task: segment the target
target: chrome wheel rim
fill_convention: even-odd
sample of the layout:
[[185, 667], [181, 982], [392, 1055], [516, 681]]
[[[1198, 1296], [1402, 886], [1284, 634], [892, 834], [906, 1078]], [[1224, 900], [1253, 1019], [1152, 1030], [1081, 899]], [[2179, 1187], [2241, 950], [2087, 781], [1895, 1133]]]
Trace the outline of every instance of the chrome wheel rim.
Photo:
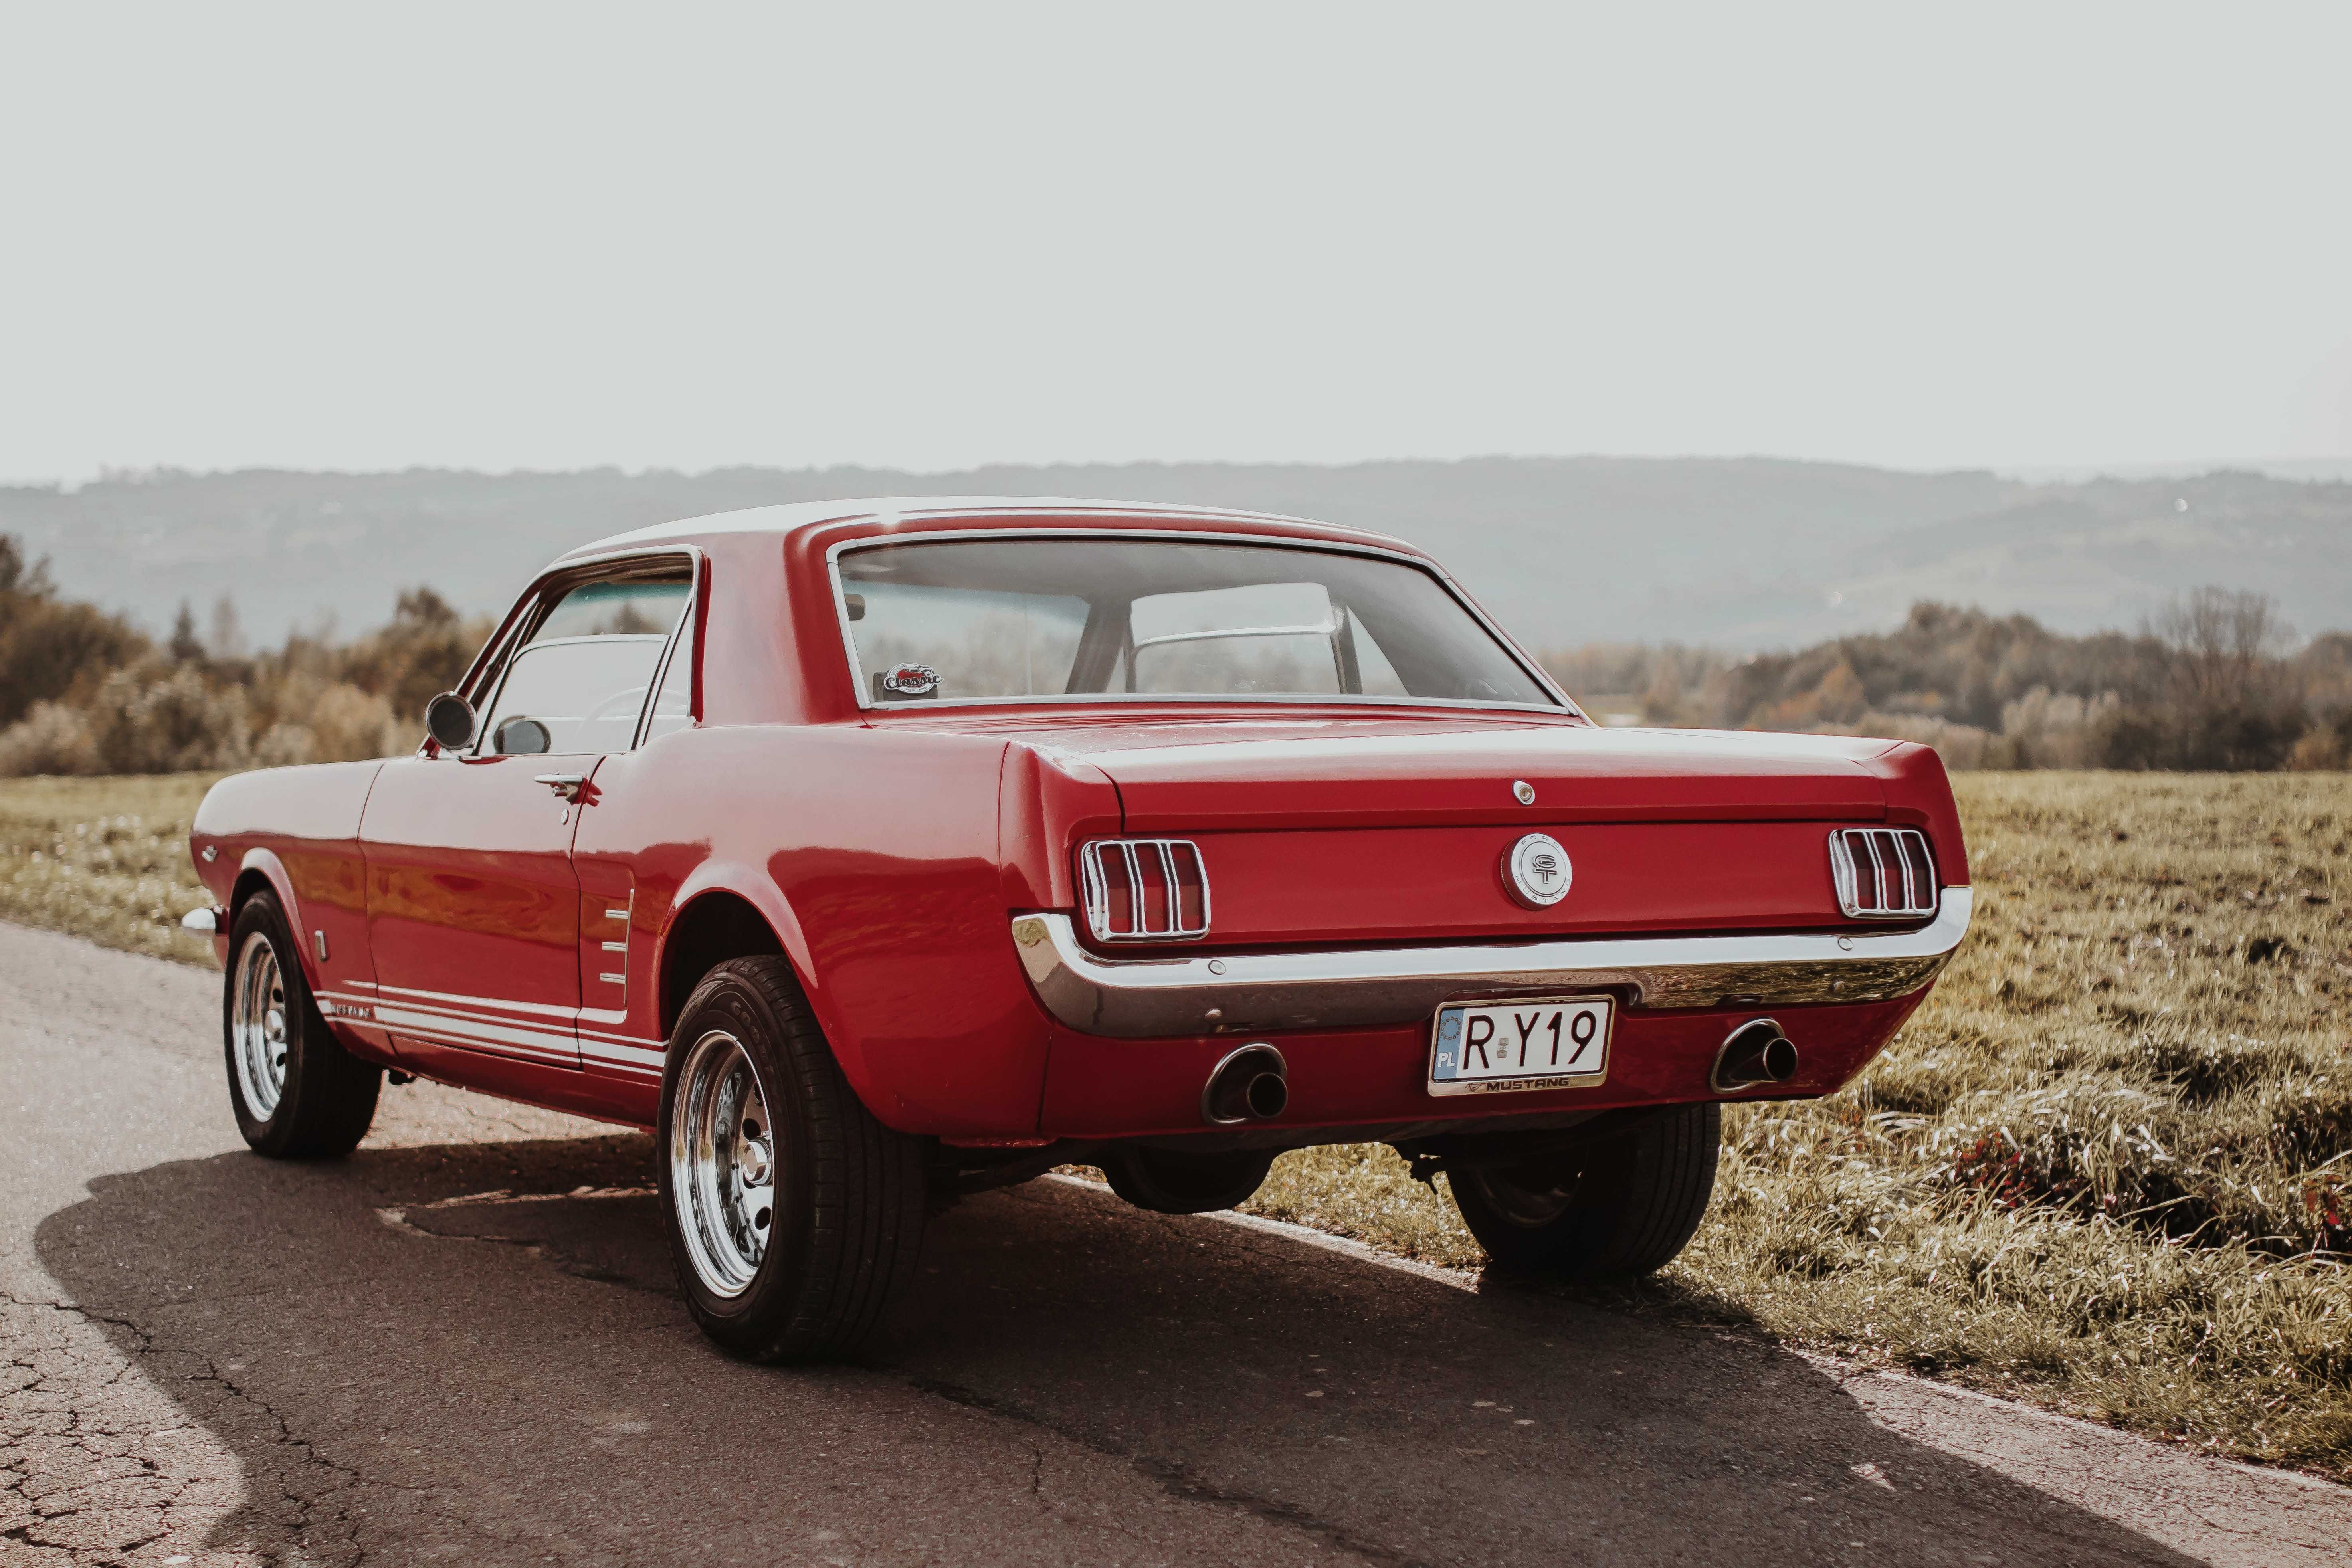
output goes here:
[[696, 1041], [680, 1070], [669, 1131], [669, 1172], [676, 1215], [690, 1262], [701, 1285], [717, 1297], [733, 1299], [749, 1289], [768, 1250], [774, 1218], [776, 1152], [773, 1120], [756, 1069], [739, 1040], [723, 1031], [712, 1030]]
[[231, 1037], [237, 1090], [247, 1112], [255, 1121], [266, 1122], [272, 1117], [284, 1090], [289, 1047], [287, 1016], [289, 1001], [278, 957], [266, 934], [257, 931], [247, 938], [239, 952], [232, 984]]

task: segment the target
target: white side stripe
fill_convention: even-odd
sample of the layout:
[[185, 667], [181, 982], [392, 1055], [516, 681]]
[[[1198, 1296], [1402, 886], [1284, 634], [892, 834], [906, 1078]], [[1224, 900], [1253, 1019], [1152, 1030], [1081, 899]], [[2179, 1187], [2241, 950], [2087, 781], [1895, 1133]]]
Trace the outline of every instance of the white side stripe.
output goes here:
[[[577, 1027], [557, 1027], [475, 1010], [485, 1005], [503, 1008], [527, 1006], [542, 1015], [556, 1009], [404, 990], [396, 1002], [383, 990], [371, 996], [323, 990], [316, 994], [324, 1010], [346, 1022], [370, 1023], [420, 1040], [569, 1066], [580, 1061], [658, 1077], [667, 1058], [662, 1042]], [[476, 1003], [473, 1008], [408, 1000], [429, 995], [443, 1003]]]

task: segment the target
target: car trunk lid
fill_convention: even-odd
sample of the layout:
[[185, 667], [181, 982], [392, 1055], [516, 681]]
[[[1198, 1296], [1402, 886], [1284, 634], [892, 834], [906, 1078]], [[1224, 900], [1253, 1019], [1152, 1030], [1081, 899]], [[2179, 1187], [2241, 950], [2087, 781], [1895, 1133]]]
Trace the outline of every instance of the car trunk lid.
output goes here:
[[[1889, 742], [1829, 736], [1601, 729], [1569, 721], [1307, 717], [1155, 721], [1122, 721], [1027, 730], [1022, 742], [1097, 770], [1116, 786], [1125, 834], [1188, 838], [1200, 847], [1214, 897], [1209, 946], [1526, 939], [1549, 933], [1818, 929], [1843, 924], [1830, 876], [1828, 826], [1884, 821], [1887, 807], [1880, 779], [1867, 765]], [[1510, 896], [1505, 864], [1513, 846], [1528, 832], [1555, 837], [1574, 868], [1570, 895], [1550, 907], [1528, 908]]]
[[[1132, 726], [1109, 744], [1069, 745], [1115, 782], [1129, 833], [1570, 823], [1738, 822], [1881, 819], [1885, 803], [1879, 781], [1862, 763], [1886, 743], [1832, 737], [1609, 729], [1552, 723], [1461, 728], [1277, 724], [1266, 733], [1237, 736], [1230, 724], [1202, 733]], [[1533, 802], [1523, 803], [1513, 790], [1521, 782], [1532, 788]]]

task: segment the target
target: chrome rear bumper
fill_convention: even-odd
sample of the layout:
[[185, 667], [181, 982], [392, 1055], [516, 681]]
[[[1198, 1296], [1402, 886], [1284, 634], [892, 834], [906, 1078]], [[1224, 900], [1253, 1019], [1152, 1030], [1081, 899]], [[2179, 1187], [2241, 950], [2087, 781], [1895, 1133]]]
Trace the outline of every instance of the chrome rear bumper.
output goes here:
[[1172, 958], [1105, 959], [1078, 944], [1070, 917], [1057, 912], [1017, 916], [1011, 924], [1017, 952], [1041, 999], [1060, 1022], [1083, 1033], [1122, 1038], [1161, 1038], [1322, 1027], [1391, 1025], [1426, 1018], [1445, 1000], [1466, 995], [1630, 987], [1634, 1006], [1677, 1008], [1883, 1001], [1914, 993], [1937, 976], [1966, 934], [1973, 911], [1970, 888], [1947, 887], [1935, 920], [1923, 928], [1899, 932], [1591, 939]]

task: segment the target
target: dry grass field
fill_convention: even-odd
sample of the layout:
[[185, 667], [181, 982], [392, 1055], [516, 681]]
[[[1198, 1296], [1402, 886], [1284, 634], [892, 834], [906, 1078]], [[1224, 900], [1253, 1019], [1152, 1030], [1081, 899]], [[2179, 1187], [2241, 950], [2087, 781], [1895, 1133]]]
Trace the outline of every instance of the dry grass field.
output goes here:
[[191, 863], [187, 840], [195, 809], [215, 773], [128, 777], [0, 779], [0, 920], [64, 931], [111, 947], [213, 966], [212, 942], [178, 927], [181, 915], [210, 900]]
[[[2352, 973], [2352, 778], [2342, 774], [2233, 775], [1974, 773], [1958, 779], [1979, 898], [1976, 928], [1934, 997], [1856, 1084], [1827, 1101], [1735, 1110], [1710, 1217], [1685, 1256], [1655, 1280], [1596, 1294], [1637, 1311], [1742, 1324], [1783, 1342], [1942, 1376], [2223, 1453], [2352, 1477], [2352, 1074], [2345, 999]], [[113, 946], [210, 963], [208, 945], [176, 930], [177, 914], [203, 900], [184, 857], [185, 828], [206, 779], [0, 781], [0, 918], [66, 929]], [[1251, 1207], [1433, 1261], [1475, 1266], [1479, 1256], [1446, 1197], [1413, 1183], [1384, 1148], [1317, 1150], [1286, 1156]]]

